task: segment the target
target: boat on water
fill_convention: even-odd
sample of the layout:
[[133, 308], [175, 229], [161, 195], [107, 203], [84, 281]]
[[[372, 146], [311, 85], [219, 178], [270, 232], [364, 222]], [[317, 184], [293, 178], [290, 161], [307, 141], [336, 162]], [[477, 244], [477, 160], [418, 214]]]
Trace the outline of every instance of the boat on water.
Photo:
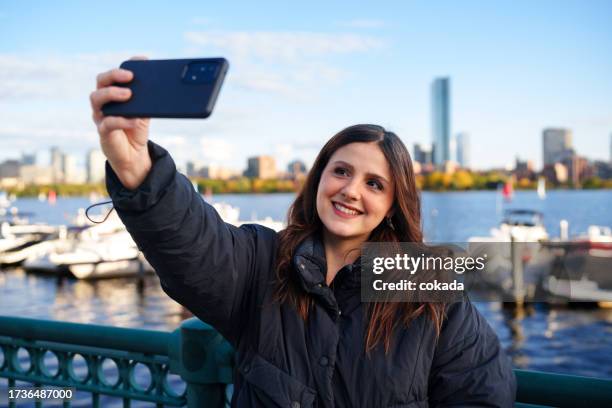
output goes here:
[[490, 229], [490, 236], [475, 236], [469, 238], [469, 242], [508, 242], [512, 241], [523, 242], [538, 242], [547, 240], [549, 237], [543, 222], [543, 213], [534, 210], [524, 209], [510, 209], [505, 211], [504, 216], [498, 227]]
[[579, 235], [568, 241], [554, 240], [544, 244], [544, 249], [549, 252], [551, 260], [549, 269], [542, 283], [543, 289], [556, 300], [564, 302], [580, 302], [599, 303], [606, 306], [612, 303], [612, 231], [610, 227], [593, 225], [588, 227], [586, 233]]
[[[605, 226], [590, 225], [586, 232], [570, 238], [562, 232], [562, 237], [550, 239], [542, 222], [542, 213], [530, 210], [509, 210], [506, 214], [499, 227], [492, 229], [490, 236], [470, 237], [468, 247], [472, 254], [488, 254], [487, 266], [484, 273], [479, 276], [481, 286], [494, 287], [506, 296], [512, 294], [515, 287], [515, 278], [514, 273], [519, 265], [521, 284], [528, 300], [539, 300], [556, 303], [579, 302], [597, 303], [601, 305], [612, 305], [612, 228]], [[567, 230], [567, 221], [563, 220], [561, 230]], [[513, 245], [495, 244], [507, 242]]]
[[517, 295], [515, 281], [517, 268], [521, 269], [521, 293], [532, 299], [541, 283], [542, 265], [548, 263], [549, 259], [541, 257], [541, 244], [550, 238], [543, 222], [543, 213], [528, 209], [507, 209], [503, 217], [498, 227], [491, 228], [489, 236], [474, 236], [469, 238], [467, 247], [469, 255], [475, 258], [482, 256], [486, 258], [486, 267], [475, 275], [470, 276], [470, 289], [481, 294], [486, 293], [486, 297], [490, 300], [495, 300], [513, 301]]
[[[43, 224], [13, 224], [3, 220], [0, 226], [0, 257], [4, 254], [9, 252], [18, 251], [29, 247], [35, 244], [43, 241], [57, 234], [59, 228]], [[0, 263], [3, 263], [0, 258]]]
[[[79, 279], [96, 279], [123, 276], [136, 276], [143, 273], [153, 272], [153, 269], [143, 256], [116, 213], [112, 212], [106, 221], [92, 225], [82, 209], [71, 221], [73, 225], [69, 227], [63, 226], [54, 230], [54, 235], [35, 241], [31, 241], [29, 245], [15, 246], [0, 255], [0, 263], [14, 265], [22, 264], [26, 271], [72, 276]], [[248, 220], [240, 220], [240, 209], [219, 201], [213, 205], [224, 221], [239, 226], [248, 223], [257, 223], [278, 231], [286, 226], [282, 223], [269, 218]], [[94, 218], [102, 219], [105, 217], [101, 216]]]
[[537, 193], [538, 197], [542, 200], [546, 198], [546, 181], [544, 177], [539, 177], [538, 180], [537, 189]]
[[98, 224], [73, 227], [66, 230], [65, 235], [42, 243], [31, 251], [23, 262], [23, 267], [26, 271], [35, 272], [44, 272], [53, 274], [74, 276], [79, 279], [96, 279], [123, 276], [133, 276], [154, 271], [141, 254], [136, 244], [127, 231], [117, 215], [113, 213], [106, 222]]
[[214, 202], [212, 205], [223, 220], [228, 223], [238, 226], [245, 224], [251, 224], [253, 223], [265, 226], [278, 232], [286, 227], [285, 223], [274, 220], [270, 217], [267, 217], [263, 219], [253, 219], [248, 221], [244, 220], [240, 220], [240, 209], [225, 202]]
[[7, 266], [17, 266], [22, 264], [26, 259], [44, 254], [52, 250], [62, 242], [69, 243], [66, 239], [68, 232], [73, 233], [72, 230], [62, 226], [57, 228], [57, 232], [49, 235], [45, 239], [35, 240], [23, 245], [13, 247], [0, 253], [0, 265]]

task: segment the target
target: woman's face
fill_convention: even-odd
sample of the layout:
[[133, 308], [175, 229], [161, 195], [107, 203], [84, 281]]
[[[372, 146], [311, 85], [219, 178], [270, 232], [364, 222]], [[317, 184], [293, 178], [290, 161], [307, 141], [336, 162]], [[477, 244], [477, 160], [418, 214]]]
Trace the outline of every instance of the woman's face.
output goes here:
[[324, 226], [326, 236], [333, 239], [365, 241], [373, 229], [381, 223], [387, 215], [390, 215], [394, 197], [394, 186], [391, 179], [391, 172], [390, 167], [380, 147], [375, 143], [353, 143], [343, 146], [334, 153], [323, 171], [317, 191], [316, 204], [318, 215]]

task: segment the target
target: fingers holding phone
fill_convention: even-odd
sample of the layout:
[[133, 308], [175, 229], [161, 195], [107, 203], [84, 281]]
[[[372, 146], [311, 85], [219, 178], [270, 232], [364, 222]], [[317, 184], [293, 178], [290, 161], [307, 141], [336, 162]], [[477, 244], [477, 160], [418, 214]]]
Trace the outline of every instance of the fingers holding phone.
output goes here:
[[98, 75], [96, 90], [91, 93], [90, 98], [93, 119], [99, 134], [101, 147], [111, 166], [125, 187], [131, 189], [138, 187], [149, 172], [151, 165], [147, 147], [149, 120], [140, 118], [126, 118], [118, 116], [105, 116], [101, 107], [110, 102], [127, 102], [132, 96], [132, 91], [128, 88], [119, 85], [133, 80], [134, 74], [128, 70], [122, 69], [114, 69]]
[[144, 180], [151, 166], [147, 148], [149, 120], [144, 118], [182, 118], [203, 119], [210, 116], [229, 66], [225, 58], [203, 58], [159, 60], [147, 60], [141, 56], [122, 63], [120, 68], [100, 74], [97, 79], [97, 89], [91, 95], [91, 103], [93, 111], [93, 119], [97, 126], [102, 148], [112, 167], [126, 187], [135, 188]]

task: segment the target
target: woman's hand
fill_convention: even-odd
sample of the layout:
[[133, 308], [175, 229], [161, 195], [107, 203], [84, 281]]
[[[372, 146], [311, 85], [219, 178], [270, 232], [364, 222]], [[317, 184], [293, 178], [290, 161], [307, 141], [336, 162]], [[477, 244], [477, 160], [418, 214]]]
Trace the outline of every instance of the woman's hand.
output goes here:
[[133, 73], [127, 70], [115, 69], [97, 75], [97, 89], [91, 93], [90, 98], [93, 114], [93, 118], [99, 134], [101, 147], [111, 166], [121, 182], [128, 189], [135, 189], [143, 182], [151, 168], [152, 164], [149, 154], [147, 144], [149, 129], [149, 118], [136, 118], [132, 119], [116, 116], [104, 116], [101, 110], [102, 106], [108, 102], [124, 102], [131, 98], [131, 90], [113, 85], [115, 83], [127, 83], [133, 79]]

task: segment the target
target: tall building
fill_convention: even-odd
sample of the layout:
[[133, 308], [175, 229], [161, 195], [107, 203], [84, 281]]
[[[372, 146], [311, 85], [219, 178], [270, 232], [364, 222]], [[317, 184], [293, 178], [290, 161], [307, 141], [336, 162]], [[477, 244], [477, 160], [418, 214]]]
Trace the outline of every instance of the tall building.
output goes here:
[[554, 163], [556, 164], [545, 165], [541, 173], [547, 180], [555, 184], [560, 183], [565, 183], [568, 178], [568, 170], [566, 166], [561, 163]]
[[76, 183], [79, 178], [79, 176], [76, 162], [76, 158], [73, 155], [65, 154], [62, 157], [62, 164], [63, 182], [68, 183]]
[[432, 164], [432, 151], [430, 146], [424, 146], [418, 143], [415, 143], [414, 146], [413, 156], [413, 160], [422, 164]]
[[233, 177], [241, 175], [241, 174], [233, 169], [214, 164], [209, 164], [211, 165], [204, 166], [200, 168], [197, 174], [199, 176], [205, 178], [223, 180], [227, 180]]
[[432, 84], [431, 89], [431, 108], [432, 130], [433, 152], [433, 164], [440, 166], [451, 159], [450, 144], [450, 78], [436, 78]]
[[4, 161], [5, 162], [0, 163], [0, 178], [15, 178], [19, 177], [19, 173], [21, 164], [18, 160], [9, 159]]
[[53, 173], [51, 167], [47, 166], [27, 165], [21, 165], [19, 177], [23, 184], [28, 185], [40, 185], [51, 184], [53, 183], [52, 174]]
[[535, 180], [536, 176], [534, 162], [530, 160], [522, 160], [517, 156], [515, 161], [514, 176], [519, 180], [524, 178], [532, 180]]
[[572, 147], [572, 134], [570, 130], [561, 128], [548, 128], [543, 130], [543, 166], [549, 165], [561, 161], [565, 158], [573, 154]]
[[56, 147], [52, 147], [51, 150], [51, 163], [50, 163], [52, 171], [52, 178], [55, 183], [63, 182], [64, 178], [63, 170], [63, 154], [60, 149]]
[[298, 178], [304, 176], [306, 173], [306, 166], [304, 162], [300, 160], [294, 160], [288, 164], [287, 169], [288, 173], [294, 178]]
[[22, 153], [22, 157], [21, 162], [22, 165], [36, 165], [36, 154], [34, 153], [30, 154]]
[[583, 180], [594, 175], [594, 170], [589, 164], [587, 159], [576, 154], [574, 154], [563, 158], [561, 162], [567, 169], [568, 173], [568, 180], [575, 186], [580, 186]]
[[247, 177], [252, 177], [264, 179], [271, 179], [277, 177], [277, 173], [275, 159], [270, 156], [257, 156], [255, 157], [248, 158], [247, 164], [247, 168], [244, 174]]
[[466, 168], [470, 168], [470, 154], [469, 156], [470, 145], [469, 140], [470, 142], [469, 134], [464, 132], [456, 134], [456, 161], [459, 163], [460, 167]]
[[199, 161], [196, 161], [190, 160], [186, 162], [186, 173], [187, 177], [203, 177], [201, 173], [201, 172], [204, 167], [203, 163]]
[[92, 149], [88, 151], [86, 158], [86, 177], [88, 183], [99, 183], [104, 181], [105, 177], [105, 157], [101, 150], [96, 149]]

